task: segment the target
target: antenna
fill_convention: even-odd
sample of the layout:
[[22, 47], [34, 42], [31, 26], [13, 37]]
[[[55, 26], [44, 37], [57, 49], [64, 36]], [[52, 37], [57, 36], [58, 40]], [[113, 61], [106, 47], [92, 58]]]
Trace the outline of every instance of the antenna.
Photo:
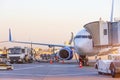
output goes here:
[[113, 22], [113, 17], [114, 5], [114, 0], [112, 0], [112, 2], [111, 13], [110, 21]]

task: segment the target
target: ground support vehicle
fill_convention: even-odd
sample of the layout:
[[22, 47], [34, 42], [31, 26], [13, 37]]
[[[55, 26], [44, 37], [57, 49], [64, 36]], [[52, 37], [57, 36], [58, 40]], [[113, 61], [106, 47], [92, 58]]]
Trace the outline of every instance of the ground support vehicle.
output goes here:
[[7, 54], [5, 50], [4, 52], [4, 50], [0, 49], [0, 70], [13, 70], [13, 66], [10, 64], [9, 63], [7, 58]]
[[33, 58], [34, 58], [30, 48], [24, 47], [25, 48], [19, 47], [12, 47], [14, 48], [9, 48], [8, 51], [8, 55], [10, 63], [15, 63], [13, 62], [19, 63], [17, 62], [25, 63], [29, 63], [33, 62]]
[[13, 70], [13, 66], [11, 64], [4, 62], [0, 62], [0, 70]]
[[113, 77], [120, 76], [120, 54], [109, 54], [108, 56], [108, 60], [99, 60], [95, 63], [95, 67], [98, 71], [98, 74], [103, 74], [104, 73], [113, 75], [111, 76]]

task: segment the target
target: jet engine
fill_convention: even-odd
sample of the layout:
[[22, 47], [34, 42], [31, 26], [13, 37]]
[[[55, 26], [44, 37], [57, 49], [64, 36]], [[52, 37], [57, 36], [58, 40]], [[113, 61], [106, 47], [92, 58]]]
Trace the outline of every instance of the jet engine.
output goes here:
[[73, 57], [73, 50], [69, 47], [65, 47], [61, 49], [58, 53], [59, 58], [62, 59], [67, 60], [71, 60]]

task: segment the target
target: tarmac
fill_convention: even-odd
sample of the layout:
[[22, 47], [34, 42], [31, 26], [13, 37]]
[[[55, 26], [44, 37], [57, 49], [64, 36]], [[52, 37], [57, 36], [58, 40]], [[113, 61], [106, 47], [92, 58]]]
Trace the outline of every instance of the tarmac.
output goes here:
[[66, 80], [116, 80], [120, 79], [120, 78], [115, 78], [115, 79], [110, 76], [112, 75], [98, 75], [98, 73], [96, 69], [92, 66], [88, 66], [84, 67], [85, 66], [79, 67], [81, 66], [76, 63], [72, 63], [66, 62], [64, 64], [62, 63], [55, 63], [49, 64], [51, 63], [38, 62], [34, 62], [36, 63], [26, 64], [13, 64], [14, 68], [14, 70], [4, 70], [0, 71], [0, 80], [63, 80], [61, 79]]

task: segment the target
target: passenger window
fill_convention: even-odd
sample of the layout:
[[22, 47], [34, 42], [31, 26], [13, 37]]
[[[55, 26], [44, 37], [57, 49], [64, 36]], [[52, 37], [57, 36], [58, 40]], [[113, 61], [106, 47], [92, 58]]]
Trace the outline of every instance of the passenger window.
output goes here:
[[107, 29], [104, 29], [104, 35], [107, 35]]

